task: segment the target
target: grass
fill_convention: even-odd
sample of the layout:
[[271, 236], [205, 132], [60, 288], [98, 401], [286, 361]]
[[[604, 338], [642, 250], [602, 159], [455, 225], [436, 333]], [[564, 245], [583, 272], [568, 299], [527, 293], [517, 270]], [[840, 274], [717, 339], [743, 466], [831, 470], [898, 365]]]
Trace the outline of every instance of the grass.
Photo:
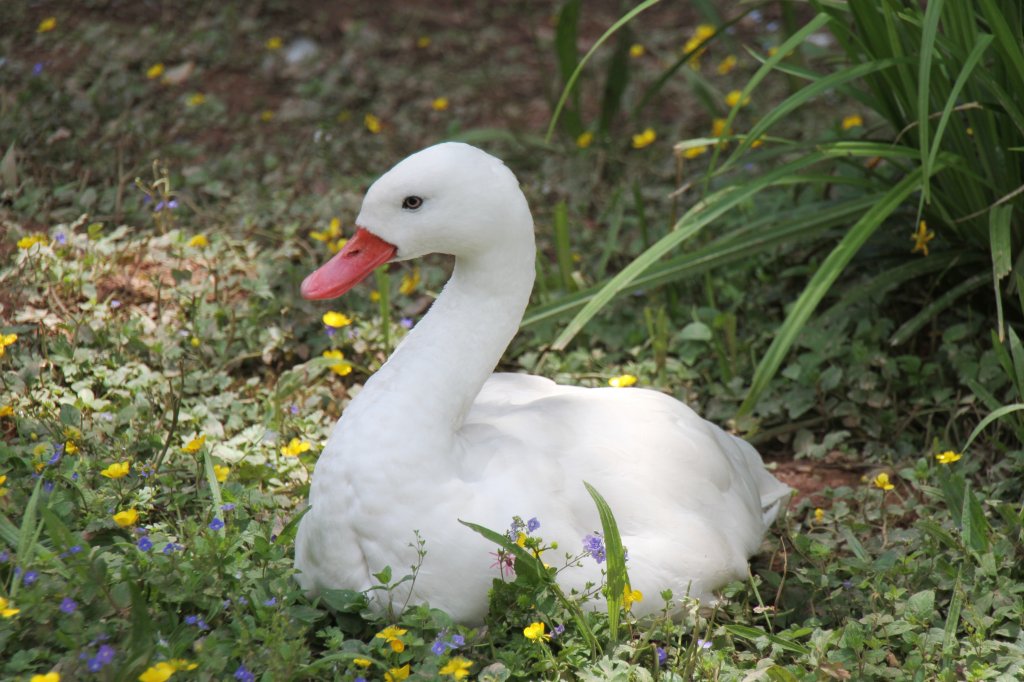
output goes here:
[[[980, 285], [974, 298], [942, 277], [949, 271], [995, 272], [996, 283], [1012, 281], [1011, 212], [994, 214], [994, 254], [951, 248], [942, 232], [929, 255], [910, 254], [920, 187], [942, 198], [941, 156], [915, 131], [900, 149], [866, 132], [897, 124], [873, 119], [847, 87], [863, 83], [883, 94], [891, 71], [862, 67], [808, 93], [791, 82], [836, 62], [839, 46], [806, 44], [774, 71], [757, 60], [813, 20], [770, 3], [724, 19], [731, 28], [680, 53], [700, 19], [681, 7], [650, 7], [580, 66], [577, 89], [565, 100], [574, 120], [543, 141], [562, 83], [576, 67], [566, 35], [591, 44], [618, 20], [613, 8], [588, 5], [569, 27], [553, 28], [549, 7], [510, 8], [499, 2], [443, 15], [378, 7], [317, 18], [278, 3], [210, 8], [193, 2], [157, 18], [144, 9], [111, 18], [102, 7], [55, 6], [53, 29], [40, 32], [45, 15], [22, 5], [0, 7], [0, 126], [3, 235], [0, 239], [0, 477], [0, 677], [27, 680], [55, 671], [63, 679], [418, 679], [846, 679], [1013, 679], [1021, 674], [1024, 577], [1021, 572], [1024, 364], [1016, 308]], [[334, 306], [351, 320], [325, 326], [322, 308], [298, 298], [298, 284], [349, 232], [365, 184], [405, 154], [444, 137], [471, 140], [504, 157], [520, 177], [536, 214], [541, 252], [535, 301], [501, 366], [595, 386], [626, 374], [688, 402], [710, 419], [746, 433], [782, 476], [804, 491], [768, 536], [747, 581], [727, 585], [717, 608], [701, 609], [681, 595], [644, 594], [644, 601], [684, 604], [680, 618], [632, 618], [612, 510], [603, 509], [600, 544], [608, 553], [610, 596], [595, 587], [582, 603], [560, 591], [552, 573], [595, 558], [580, 538], [545, 537], [545, 518], [484, 530], [508, 572], [479, 559], [496, 580], [486, 626], [469, 628], [426, 606], [373, 617], [362, 595], [338, 589], [311, 602], [292, 578], [292, 541], [317, 456], [347, 400], [425, 309], [447, 275], [445, 259], [394, 268]], [[687, 159], [684, 149], [715, 144], [712, 118], [752, 132]], [[417, 566], [373, 567], [385, 594], [415, 574]], [[286, 56], [302, 36], [316, 41], [318, 57], [292, 65]], [[880, 193], [863, 161], [883, 156], [890, 165]], [[956, 47], [928, 29], [944, 60], [974, 54]], [[726, 108], [722, 98], [733, 89], [752, 93], [751, 104]], [[595, 300], [588, 323], [567, 327], [570, 315]], [[964, 222], [959, 239], [972, 243], [987, 226]], [[655, 129], [654, 144], [633, 149], [631, 135]], [[431, 545], [409, 529], [409, 539], [429, 562]], [[844, 130], [842, 118], [857, 111], [867, 124]], [[595, 133], [590, 147], [576, 145], [581, 129]], [[736, 70], [718, 73], [728, 55], [737, 56]], [[593, 297], [610, 280], [618, 296]], [[629, 81], [608, 90], [626, 63]], [[910, 162], [922, 158], [930, 165], [915, 177]], [[742, 155], [764, 131], [767, 144]], [[990, 87], [967, 77], [964, 88]]]

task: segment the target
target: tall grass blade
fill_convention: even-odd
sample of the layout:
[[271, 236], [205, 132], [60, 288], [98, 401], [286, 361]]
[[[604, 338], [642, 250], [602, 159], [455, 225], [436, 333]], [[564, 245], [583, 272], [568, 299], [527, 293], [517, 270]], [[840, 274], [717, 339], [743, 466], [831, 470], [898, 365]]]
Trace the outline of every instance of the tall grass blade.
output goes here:
[[937, 314], [953, 305], [964, 296], [972, 291], [985, 285], [990, 279], [990, 273], [984, 272], [967, 279], [924, 306], [920, 311], [896, 330], [890, 340], [890, 345], [897, 346], [903, 344], [912, 337], [922, 328], [935, 318]]
[[854, 225], [821, 265], [795, 303], [765, 355], [755, 370], [750, 389], [737, 413], [742, 416], [750, 413], [758, 399], [778, 370], [796, 338], [819, 303], [828, 292], [832, 285], [863, 244], [881, 225], [884, 220], [915, 190], [920, 187], [922, 173], [920, 167], [895, 186]]
[[696, 234], [705, 226], [725, 213], [748, 199], [764, 188], [784, 181], [794, 173], [821, 160], [824, 156], [819, 153], [810, 153], [801, 158], [764, 175], [746, 184], [726, 187], [712, 194], [682, 217], [670, 232], [652, 245], [604, 285], [565, 328], [552, 345], [553, 350], [562, 350], [591, 319], [634, 280], [672, 249]]
[[923, 169], [922, 202], [930, 203], [930, 168], [929, 161], [931, 157], [929, 152], [930, 116], [930, 85], [935, 42], [938, 32], [938, 27], [944, 0], [930, 0], [925, 11], [921, 39], [922, 43], [919, 54], [917, 92], [917, 122], [919, 134], [920, 157], [924, 165]]
[[659, 2], [661, 0], [646, 0], [625, 14], [610, 27], [593, 45], [579, 62], [566, 83], [555, 109], [545, 135], [545, 141], [549, 143], [566, 102], [576, 83], [584, 67], [601, 45], [636, 16]]
[[603, 496], [589, 483], [584, 482], [585, 487], [596, 505], [602, 526], [602, 530], [605, 543], [607, 564], [607, 596], [610, 637], [613, 642], [617, 642], [620, 610], [623, 605], [624, 593], [629, 582], [625, 559], [625, 552], [613, 513]]
[[989, 238], [993, 271], [993, 283], [997, 312], [997, 330], [1000, 343], [1005, 339], [1005, 330], [1002, 300], [1000, 289], [1000, 281], [1012, 271], [1011, 236], [1011, 218], [1013, 210], [1013, 206], [1009, 204], [1004, 204], [991, 209], [989, 216]]
[[972, 431], [964, 445], [961, 449], [961, 452], [965, 452], [986, 427], [993, 422], [1008, 414], [1024, 410], [1024, 403], [1014, 403], [1000, 408], [987, 415]]

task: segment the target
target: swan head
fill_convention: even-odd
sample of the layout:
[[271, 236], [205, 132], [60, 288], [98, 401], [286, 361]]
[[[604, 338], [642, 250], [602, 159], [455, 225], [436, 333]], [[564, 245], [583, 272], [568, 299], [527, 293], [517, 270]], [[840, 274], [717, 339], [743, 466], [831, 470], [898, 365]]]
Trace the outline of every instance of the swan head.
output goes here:
[[356, 220], [357, 233], [331, 260], [306, 278], [302, 284], [302, 296], [311, 299], [333, 298], [346, 292], [384, 262], [411, 259], [431, 253], [449, 254], [459, 258], [470, 258], [491, 252], [499, 253], [523, 243], [533, 246], [533, 225], [528, 206], [514, 175], [499, 159], [467, 144], [450, 142], [427, 148], [404, 159], [370, 186]]

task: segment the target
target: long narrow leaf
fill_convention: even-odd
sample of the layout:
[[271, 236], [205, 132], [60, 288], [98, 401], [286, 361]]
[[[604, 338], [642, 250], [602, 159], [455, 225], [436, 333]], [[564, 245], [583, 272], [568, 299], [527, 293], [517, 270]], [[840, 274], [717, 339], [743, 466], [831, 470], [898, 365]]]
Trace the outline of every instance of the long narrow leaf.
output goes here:
[[564, 106], [578, 79], [584, 67], [600, 46], [617, 31], [628, 23], [636, 16], [661, 0], [646, 0], [628, 12], [613, 24], [594, 44], [579, 62], [565, 86], [559, 99], [545, 135], [545, 141], [549, 142]]
[[755, 371], [749, 391], [738, 411], [741, 416], [751, 412], [758, 399], [778, 370], [796, 338], [819, 303], [824, 297], [843, 270], [867, 239], [879, 228], [882, 223], [912, 192], [920, 187], [922, 174], [920, 168], [906, 177], [894, 187], [854, 225], [821, 265], [796, 302]]
[[819, 153], [812, 153], [743, 185], [726, 187], [714, 193], [703, 202], [692, 209], [678, 221], [674, 229], [641, 254], [607, 283], [583, 308], [569, 323], [552, 345], [553, 350], [562, 350], [584, 326], [619, 293], [669, 251], [696, 234], [705, 226], [720, 216], [748, 199], [766, 187], [779, 182], [794, 173], [821, 160], [823, 156]]
[[618, 632], [619, 616], [624, 600], [624, 592], [629, 582], [625, 559], [625, 552], [613, 513], [603, 496], [589, 483], [584, 482], [585, 487], [596, 505], [600, 518], [605, 543], [607, 563], [607, 597], [610, 636], [613, 642], [618, 641]]
[[930, 114], [930, 86], [935, 43], [944, 0], [930, 0], [925, 11], [922, 32], [921, 48], [919, 54], [917, 93], [917, 123], [919, 130], [919, 142], [921, 157], [925, 165], [923, 169], [922, 201], [926, 203], [930, 202], [930, 164], [931, 156], [929, 152]]
[[987, 272], [983, 272], [967, 279], [951, 289], [925, 306], [915, 315], [896, 330], [890, 340], [891, 345], [896, 346], [905, 342], [936, 317], [938, 313], [952, 306], [958, 300], [971, 291], [985, 285], [990, 279], [991, 275]]

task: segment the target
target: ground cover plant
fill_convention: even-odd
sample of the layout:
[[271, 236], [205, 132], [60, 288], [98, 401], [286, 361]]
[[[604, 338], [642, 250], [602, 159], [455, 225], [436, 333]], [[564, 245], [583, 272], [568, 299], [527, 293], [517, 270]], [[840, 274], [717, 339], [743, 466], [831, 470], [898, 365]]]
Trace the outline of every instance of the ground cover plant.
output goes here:
[[[924, 8], [881, 0], [809, 3], [481, 3], [433, 6], [191, 3], [160, 9], [103, 3], [0, 6], [0, 678], [24, 680], [769, 679], [1010, 680], [1022, 675], [1024, 404], [1021, 194], [1024, 58], [1020, 8], [1012, 1], [930, 2]], [[502, 366], [581, 385], [646, 386], [669, 392], [752, 440], [798, 494], [753, 561], [750, 580], [726, 586], [721, 603], [704, 609], [677, 594], [640, 594], [628, 588], [613, 513], [593, 490], [603, 525], [585, 538], [555, 538], [529, 508], [503, 528], [466, 528], [494, 540], [494, 555], [473, 559], [496, 579], [487, 622], [469, 626], [424, 606], [371, 614], [364, 595], [340, 590], [309, 600], [292, 579], [292, 542], [315, 460], [343, 406], [424, 312], [448, 274], [444, 258], [389, 269], [329, 309], [298, 298], [298, 282], [346, 239], [366, 184], [405, 154], [444, 138], [484, 145], [514, 168], [534, 209], [541, 252], [535, 300]], [[607, 567], [607, 583], [580, 599], [560, 592], [552, 574], [593, 560]], [[682, 604], [680, 616], [637, 620], [630, 608], [638, 600]], [[375, 567], [383, 596], [415, 576], [418, 566]], [[410, 528], [408, 540], [428, 562], [432, 548]]]

